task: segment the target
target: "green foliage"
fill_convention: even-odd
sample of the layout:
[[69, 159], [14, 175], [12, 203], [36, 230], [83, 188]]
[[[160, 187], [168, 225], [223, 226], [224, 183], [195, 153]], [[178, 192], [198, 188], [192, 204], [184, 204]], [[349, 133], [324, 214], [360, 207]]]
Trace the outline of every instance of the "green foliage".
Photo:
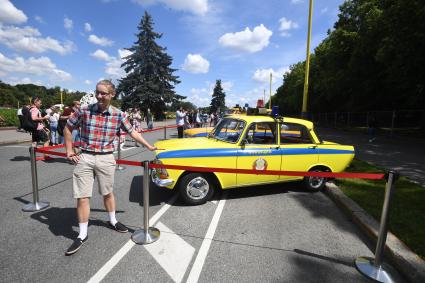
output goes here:
[[217, 110], [221, 110], [221, 111], [225, 109], [225, 94], [221, 85], [221, 80], [216, 80], [216, 84], [213, 91], [212, 98], [210, 106], [210, 111], [212, 112], [216, 112]]
[[117, 93], [122, 95], [123, 99], [122, 109], [138, 107], [145, 113], [149, 107], [156, 117], [161, 116], [162, 112], [166, 111], [166, 103], [173, 103], [186, 97], [175, 94], [174, 87], [180, 82], [177, 77], [172, 74], [177, 70], [170, 67], [172, 63], [172, 57], [166, 53], [166, 48], [159, 46], [155, 41], [161, 38], [162, 34], [156, 33], [153, 29], [153, 21], [151, 16], [146, 11], [138, 27], [139, 32], [137, 35], [137, 40], [132, 47], [126, 49], [132, 53], [124, 59], [126, 60], [122, 65], [127, 75], [123, 78], [119, 80], [119, 84], [117, 88]]
[[13, 126], [18, 127], [19, 125], [19, 120], [17, 114], [17, 109], [0, 109], [0, 126]]
[[[32, 84], [19, 84], [14, 86], [4, 83], [0, 81], [0, 106], [9, 107], [17, 107], [21, 107], [24, 105], [30, 104], [30, 100], [32, 96], [37, 96], [42, 99], [43, 104], [43, 108], [49, 107], [55, 104], [60, 104], [60, 91], [61, 91], [59, 87], [49, 88]], [[63, 100], [65, 105], [71, 105], [74, 100], [80, 100], [81, 97], [87, 93], [77, 91], [75, 92], [70, 92], [67, 90], [63, 90]]]
[[[425, 206], [423, 205], [425, 201], [425, 191], [424, 187], [413, 183], [404, 177], [401, 177], [395, 184], [395, 188], [390, 211], [389, 229], [411, 249], [423, 259], [425, 259], [425, 243], [423, 240], [425, 237]], [[338, 180], [338, 185], [343, 192], [357, 203], [378, 221], [380, 220], [384, 197], [385, 189], [385, 180], [347, 179]], [[371, 173], [382, 172], [379, 168], [374, 167], [367, 163], [359, 160], [354, 160], [347, 172], [367, 172]]]
[[[311, 58], [309, 79], [308, 112], [345, 111], [384, 110], [401, 109], [425, 109], [425, 57], [423, 53], [425, 46], [425, 7], [423, 0], [406, 1], [402, 0], [390, 0], [386, 1], [372, 0], [354, 0], [344, 2], [340, 7], [340, 13], [332, 31], [328, 31], [328, 36], [315, 49], [315, 54]], [[301, 113], [304, 77], [304, 61], [290, 66], [290, 72], [284, 76], [284, 83], [277, 91], [275, 100], [283, 111], [287, 113]]]

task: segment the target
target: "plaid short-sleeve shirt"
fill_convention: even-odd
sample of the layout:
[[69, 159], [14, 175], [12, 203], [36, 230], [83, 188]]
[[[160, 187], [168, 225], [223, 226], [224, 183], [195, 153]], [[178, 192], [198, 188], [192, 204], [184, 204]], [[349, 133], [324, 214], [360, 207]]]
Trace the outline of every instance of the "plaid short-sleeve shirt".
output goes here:
[[99, 109], [97, 104], [93, 104], [82, 107], [79, 111], [75, 111], [68, 120], [67, 124], [74, 128], [80, 126], [81, 148], [83, 151], [94, 152], [114, 152], [115, 143], [114, 142], [119, 134], [120, 130], [130, 133], [134, 130], [126, 114], [113, 106], [109, 106], [105, 111], [101, 112]]

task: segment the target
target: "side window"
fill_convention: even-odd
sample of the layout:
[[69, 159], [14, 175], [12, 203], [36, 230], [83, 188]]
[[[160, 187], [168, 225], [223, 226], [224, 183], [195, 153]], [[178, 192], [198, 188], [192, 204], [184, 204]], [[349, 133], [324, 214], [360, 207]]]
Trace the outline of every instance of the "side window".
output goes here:
[[281, 129], [280, 136], [281, 144], [300, 144], [311, 143], [313, 142], [309, 133], [308, 129], [304, 126], [299, 124], [287, 123], [282, 123], [280, 129]]
[[249, 128], [247, 132], [246, 139], [249, 145], [250, 144], [277, 144], [276, 125], [276, 123], [264, 122], [262, 123], [252, 123]]

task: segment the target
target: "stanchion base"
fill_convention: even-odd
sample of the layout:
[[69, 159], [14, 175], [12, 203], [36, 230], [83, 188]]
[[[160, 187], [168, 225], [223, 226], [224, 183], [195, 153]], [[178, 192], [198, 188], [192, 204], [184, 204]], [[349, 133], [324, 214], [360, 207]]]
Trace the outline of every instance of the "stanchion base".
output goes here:
[[361, 257], [356, 258], [355, 263], [356, 269], [365, 276], [377, 282], [393, 283], [398, 281], [397, 273], [390, 265], [383, 263], [381, 266], [377, 267], [374, 264], [374, 259], [370, 257], [365, 257], [361, 256]]
[[50, 206], [49, 202], [37, 202], [35, 203], [30, 203], [25, 205], [22, 209], [25, 212], [32, 212], [42, 210]]
[[126, 169], [126, 167], [125, 166], [117, 165], [116, 167], [116, 171], [122, 171]]
[[141, 245], [145, 244], [149, 244], [154, 242], [158, 240], [160, 236], [160, 232], [157, 228], [151, 227], [149, 227], [147, 232], [146, 234], [145, 229], [141, 229], [137, 230], [132, 234], [131, 239], [137, 244], [141, 244]]

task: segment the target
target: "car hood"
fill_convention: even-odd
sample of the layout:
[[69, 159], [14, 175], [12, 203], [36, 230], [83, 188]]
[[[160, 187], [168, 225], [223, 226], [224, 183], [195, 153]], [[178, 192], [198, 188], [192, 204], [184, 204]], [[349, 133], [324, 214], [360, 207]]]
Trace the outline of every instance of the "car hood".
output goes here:
[[225, 148], [234, 147], [237, 145], [221, 141], [214, 138], [200, 137], [195, 138], [190, 138], [174, 139], [159, 141], [153, 144], [159, 149], [155, 151], [155, 155], [159, 158], [165, 153], [173, 151], [188, 150], [204, 149]]

